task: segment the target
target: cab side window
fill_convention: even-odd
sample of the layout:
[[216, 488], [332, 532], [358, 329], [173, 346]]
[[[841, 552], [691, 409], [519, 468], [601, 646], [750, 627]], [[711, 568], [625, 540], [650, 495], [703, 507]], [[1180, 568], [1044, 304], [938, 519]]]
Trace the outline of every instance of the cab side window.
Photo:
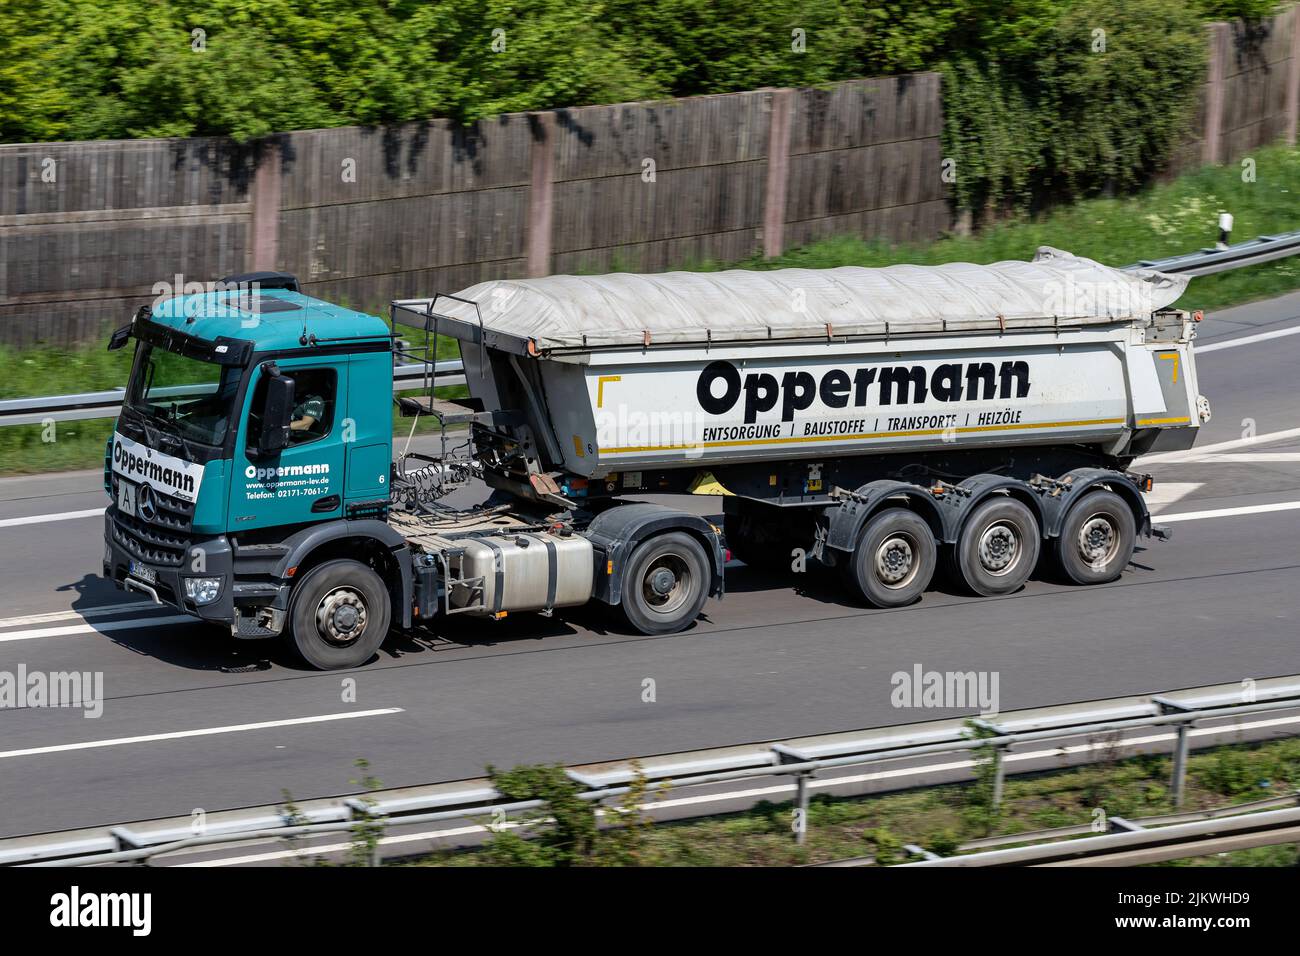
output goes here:
[[[295, 383], [294, 404], [290, 421], [290, 446], [294, 447], [324, 438], [330, 431], [334, 417], [337, 386], [336, 370], [328, 368], [320, 369], [295, 368], [283, 370]], [[260, 440], [261, 424], [258, 414], [265, 402], [267, 376], [262, 376], [256, 386], [250, 407], [251, 413], [248, 441], [249, 447], [255, 447]]]

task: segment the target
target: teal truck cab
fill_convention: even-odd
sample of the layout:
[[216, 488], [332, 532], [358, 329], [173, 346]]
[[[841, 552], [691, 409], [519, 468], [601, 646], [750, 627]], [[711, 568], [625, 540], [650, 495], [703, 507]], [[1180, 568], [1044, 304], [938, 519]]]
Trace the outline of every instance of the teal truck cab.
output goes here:
[[[457, 406], [435, 400], [431, 381], [424, 403], [405, 401], [406, 411], [438, 417], [445, 451], [449, 438], [462, 448], [462, 455], [408, 455], [393, 463], [394, 335], [383, 320], [303, 295], [295, 278], [278, 272], [229, 277], [201, 294], [181, 295], [142, 309], [110, 339], [110, 350], [135, 342], [135, 357], [123, 404], [106, 456], [105, 576], [121, 587], [227, 628], [238, 638], [286, 637], [309, 664], [322, 669], [358, 666], [373, 657], [392, 628], [410, 629], [451, 613], [498, 619], [513, 611], [550, 612], [594, 599], [622, 607], [633, 628], [650, 634], [676, 631], [692, 623], [708, 596], [721, 594], [723, 555], [719, 531], [702, 518], [657, 505], [601, 502], [582, 508], [500, 450], [516, 440], [520, 429], [548, 427], [531, 413]], [[450, 489], [480, 479], [497, 489], [487, 503], [458, 511], [438, 502]], [[473, 456], [470, 435], [495, 449], [486, 461]]]

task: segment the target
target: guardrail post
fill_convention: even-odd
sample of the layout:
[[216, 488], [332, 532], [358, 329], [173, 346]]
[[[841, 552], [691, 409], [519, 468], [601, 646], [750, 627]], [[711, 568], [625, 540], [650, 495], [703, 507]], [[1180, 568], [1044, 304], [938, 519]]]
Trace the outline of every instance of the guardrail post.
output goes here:
[[[124, 827], [114, 827], [109, 829], [109, 834], [113, 841], [117, 852], [134, 850], [143, 848], [145, 844], [134, 832]], [[149, 867], [150, 862], [148, 857], [142, 857], [133, 861], [131, 865]]]
[[[1175, 809], [1181, 807], [1184, 797], [1186, 769], [1189, 749], [1189, 730], [1192, 720], [1186, 720], [1179, 723], [1176, 728], [1176, 740], [1171, 781], [1172, 802]], [[1152, 703], [1159, 707], [1162, 714], [1188, 713], [1193, 709], [1181, 701], [1162, 696], [1152, 696]]]
[[1173, 806], [1177, 809], [1182, 805], [1184, 798], [1186, 767], [1188, 758], [1189, 740], [1189, 722], [1185, 722], [1178, 725], [1171, 784]]
[[796, 802], [795, 841], [797, 846], [805, 843], [808, 824], [808, 810], [809, 802], [808, 781], [811, 774], [802, 771], [796, 775]]
[[1003, 799], [1005, 778], [1004, 746], [995, 745], [993, 754], [994, 772], [992, 802], [992, 807], [994, 811], [1000, 810]]

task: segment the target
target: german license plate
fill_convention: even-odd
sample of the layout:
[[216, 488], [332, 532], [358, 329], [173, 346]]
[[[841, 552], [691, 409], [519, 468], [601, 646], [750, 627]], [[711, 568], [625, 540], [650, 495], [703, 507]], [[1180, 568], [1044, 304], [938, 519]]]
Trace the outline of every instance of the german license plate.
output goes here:
[[137, 487], [129, 482], [119, 479], [117, 505], [120, 512], [132, 517], [136, 517]]
[[146, 583], [152, 584], [156, 583], [157, 578], [155, 570], [132, 559], [129, 563], [129, 571], [130, 575]]

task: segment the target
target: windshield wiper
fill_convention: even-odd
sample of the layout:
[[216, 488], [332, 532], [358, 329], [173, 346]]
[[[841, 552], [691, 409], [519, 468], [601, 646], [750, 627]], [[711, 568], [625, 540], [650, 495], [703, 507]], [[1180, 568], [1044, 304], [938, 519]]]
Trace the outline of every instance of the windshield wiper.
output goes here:
[[173, 419], [163, 419], [159, 423], [169, 437], [173, 438], [177, 444], [191, 461], [197, 461], [197, 456], [188, 439], [185, 437], [181, 423]]

